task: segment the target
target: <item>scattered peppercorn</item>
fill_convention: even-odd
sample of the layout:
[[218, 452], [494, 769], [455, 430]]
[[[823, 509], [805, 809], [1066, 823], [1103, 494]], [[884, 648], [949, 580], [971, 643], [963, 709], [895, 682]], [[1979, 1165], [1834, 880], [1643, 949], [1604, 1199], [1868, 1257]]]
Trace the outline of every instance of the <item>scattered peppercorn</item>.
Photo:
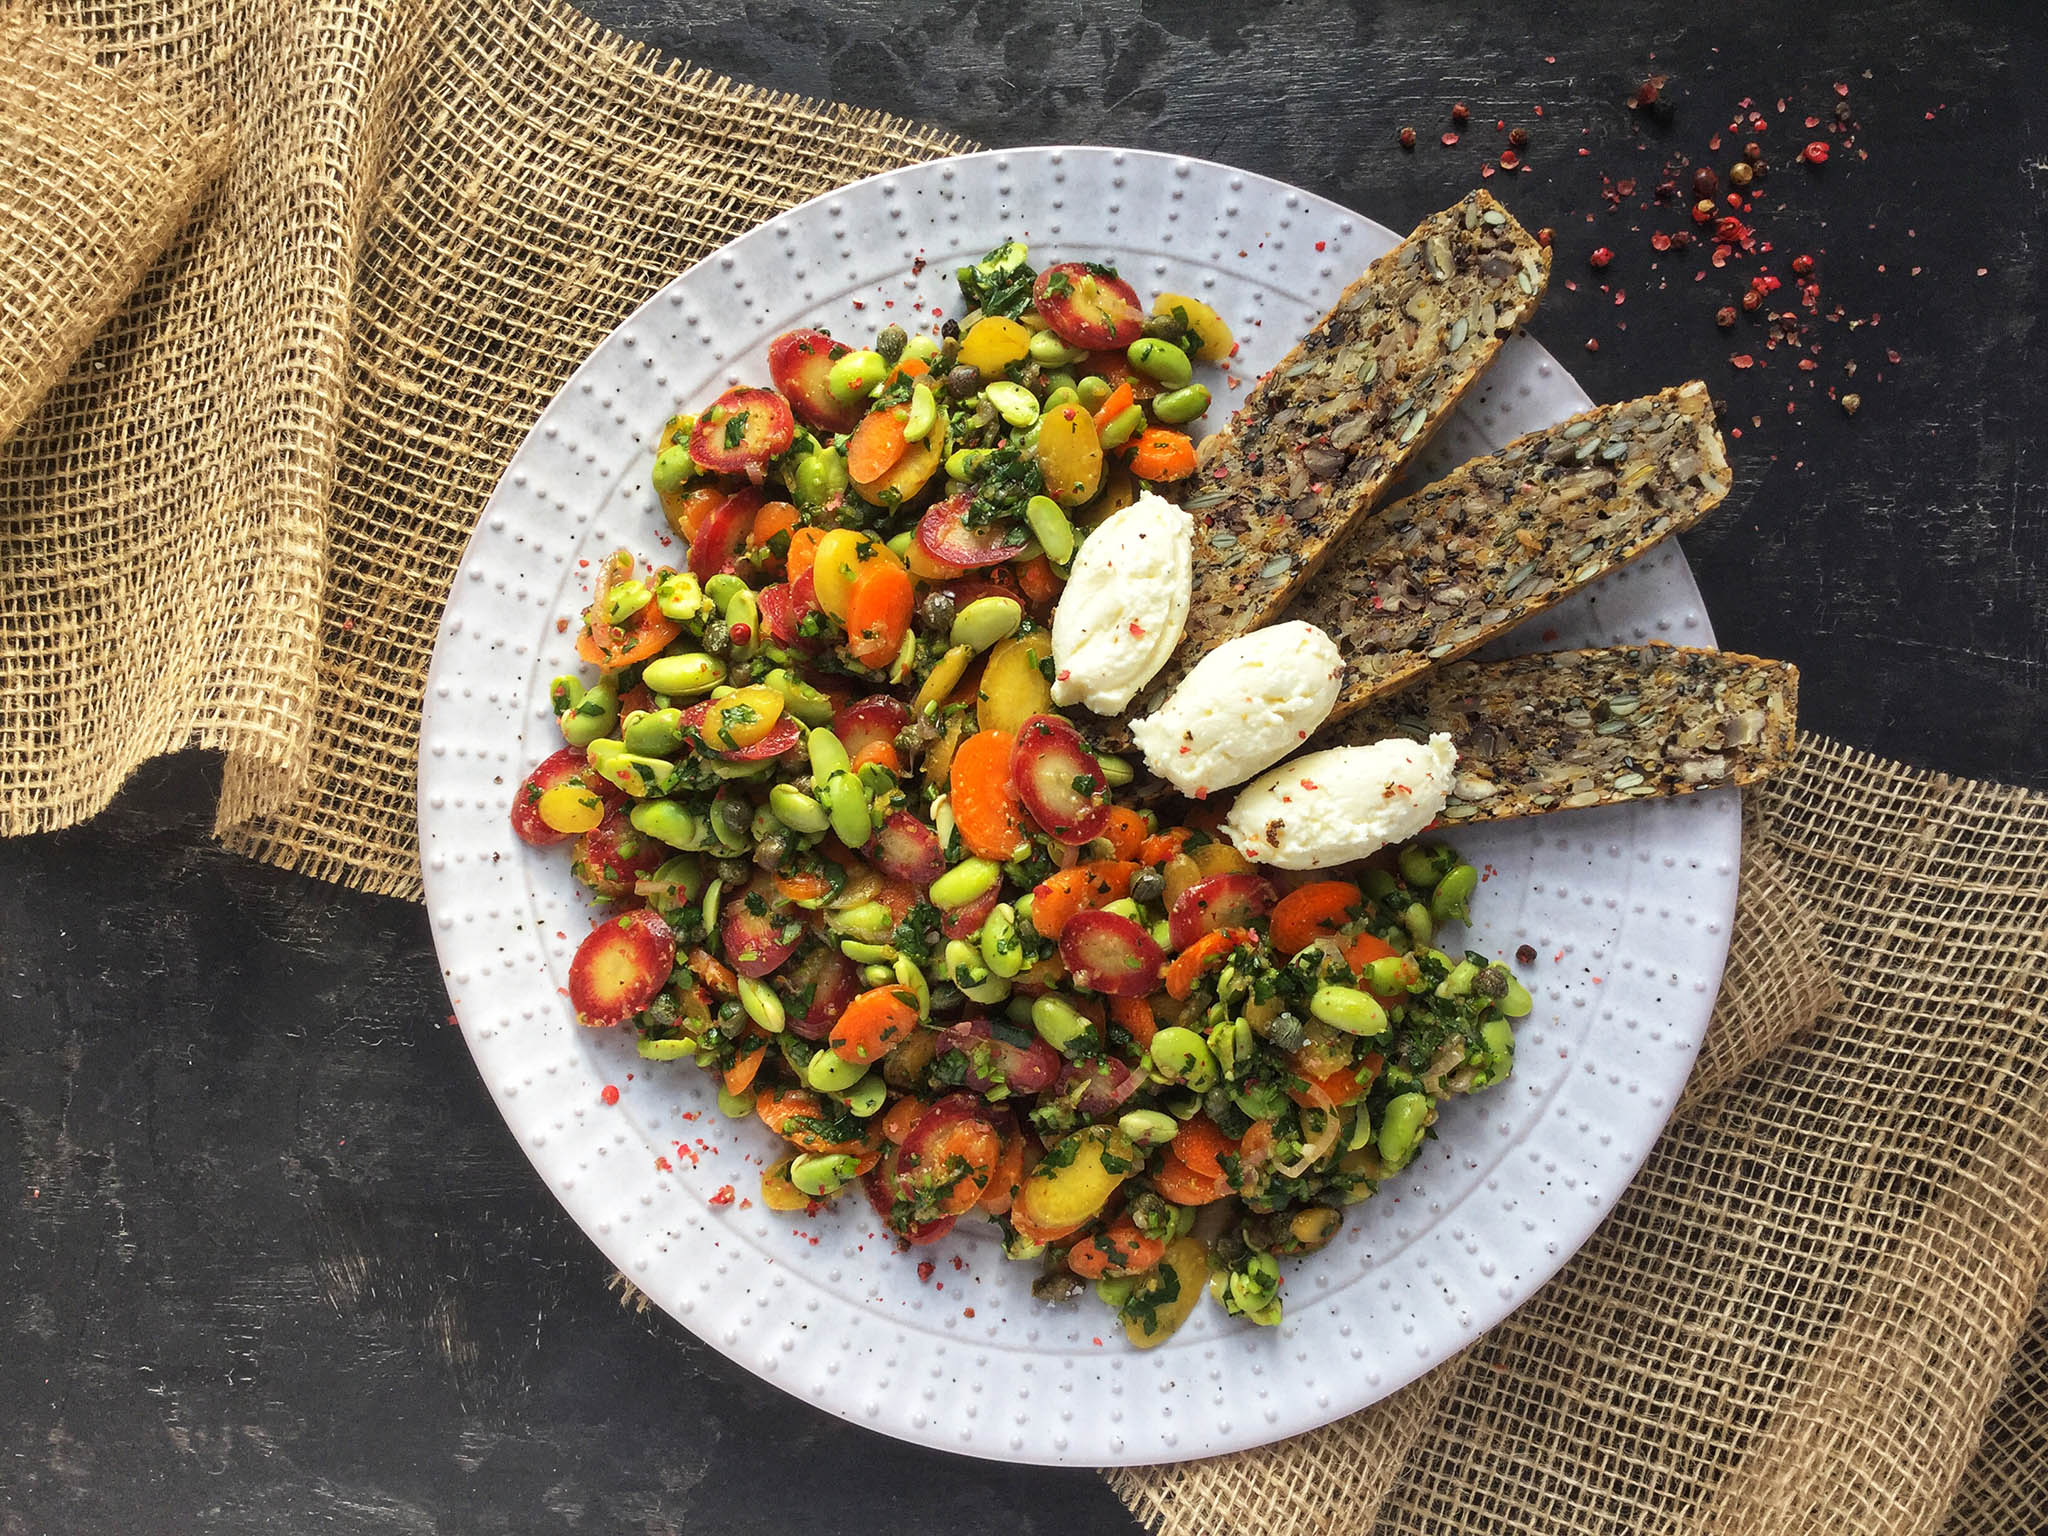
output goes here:
[[1690, 214], [1694, 222], [1702, 225], [1712, 222], [1718, 215], [1717, 205], [1710, 199], [1700, 199], [1694, 203]]
[[1584, 345], [1584, 350], [1589, 353], [1597, 353], [1599, 350], [1599, 344], [1597, 339], [1589, 338]]
[[1807, 163], [1817, 166], [1827, 163], [1830, 151], [1828, 144], [1823, 141], [1812, 141], [1805, 146], [1801, 153], [1803, 158]]
[[1597, 270], [1607, 268], [1613, 259], [1613, 253], [1610, 248], [1603, 246], [1597, 248], [1589, 255], [1589, 265]]
[[1861, 401], [1860, 394], [1852, 392], [1841, 395], [1840, 404], [1842, 409], [1846, 415], [1853, 417], [1861, 407]]
[[1733, 327], [1736, 323], [1738, 317], [1736, 309], [1729, 305], [1724, 305], [1717, 310], [1715, 318], [1718, 326], [1725, 330]]
[[1675, 179], [1666, 179], [1658, 183], [1653, 191], [1654, 199], [1659, 202], [1669, 201], [1677, 195], [1677, 184]]
[[1451, 107], [1450, 114], [1452, 122], [1462, 128], [1469, 120], [1469, 110], [1466, 104], [1462, 102], [1457, 102]]
[[1838, 101], [1835, 105], [1833, 111], [1835, 119], [1841, 123], [1847, 124], [1851, 117], [1851, 109], [1846, 101]]
[[1415, 129], [1411, 126], [1405, 126], [1400, 130], [1399, 139], [1401, 147], [1405, 150], [1411, 150], [1416, 146], [1417, 138]]
[[1526, 148], [1529, 141], [1529, 135], [1526, 129], [1518, 126], [1509, 132], [1508, 139], [1510, 146], [1517, 150]]
[[1715, 196], [1719, 189], [1719, 179], [1712, 167], [1702, 166], [1695, 170], [1693, 178], [1693, 189], [1696, 196], [1702, 198]]
[[1517, 169], [1521, 163], [1519, 155], [1513, 150], [1503, 150], [1499, 157], [1499, 163], [1502, 169], [1511, 171]]
[[1744, 158], [1754, 166], [1760, 164], [1764, 158], [1760, 143], [1751, 140], [1745, 144], [1744, 151]]
[[1754, 312], [1761, 308], [1764, 296], [1754, 288], [1742, 294], [1741, 305], [1744, 311]]
[[1517, 963], [1526, 966], [1533, 964], [1538, 959], [1538, 954], [1534, 946], [1526, 943], [1518, 947], [1516, 954]]
[[1792, 271], [1796, 274], [1802, 276], [1809, 274], [1814, 270], [1815, 262], [1809, 254], [1802, 254], [1795, 257], [1791, 263]]
[[1728, 179], [1731, 185], [1738, 188], [1748, 186], [1751, 182], [1754, 174], [1751, 166], [1745, 161], [1737, 161], [1729, 168]]
[[1555, 232], [1551, 226], [1540, 227], [1536, 234], [1536, 238], [1540, 247], [1549, 248], [1552, 244]]
[[1440, 136], [1440, 141], [1443, 146], [1448, 148], [1456, 145], [1459, 141], [1460, 135], [1455, 132], [1445, 132]]
[[1682, 229], [1672, 233], [1670, 237], [1670, 243], [1673, 250], [1683, 251], [1688, 249], [1693, 242], [1693, 235], [1688, 231]]

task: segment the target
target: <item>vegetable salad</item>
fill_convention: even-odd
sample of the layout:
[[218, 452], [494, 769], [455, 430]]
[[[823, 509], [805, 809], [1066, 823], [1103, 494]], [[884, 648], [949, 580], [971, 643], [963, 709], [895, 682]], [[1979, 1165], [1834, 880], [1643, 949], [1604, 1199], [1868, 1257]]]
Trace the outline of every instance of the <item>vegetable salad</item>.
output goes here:
[[1354, 1204], [1415, 1157], [1445, 1100], [1505, 1079], [1529, 995], [1505, 965], [1440, 944], [1465, 917], [1479, 874], [1446, 846], [1416, 842], [1342, 871], [1262, 872], [1217, 832], [1224, 804], [1154, 794], [1155, 810], [1118, 801], [1136, 775], [1052, 703], [1049, 625], [1077, 545], [1111, 512], [1195, 472], [1191, 433], [1213, 398], [1195, 372], [1235, 350], [1224, 321], [1198, 299], [1163, 293], [1147, 308], [1114, 269], [1078, 261], [1034, 269], [1015, 240], [956, 274], [968, 312], [933, 336], [888, 325], [867, 348], [801, 329], [770, 344], [767, 387], [738, 387], [662, 430], [653, 483], [686, 558], [681, 568], [645, 566], [621, 550], [601, 567], [576, 645], [591, 673], [556, 680], [553, 699], [565, 742], [514, 795], [512, 827], [529, 844], [562, 846], [604, 912], [573, 958], [569, 993], [583, 1025], [632, 1029], [642, 1056], [711, 1072], [725, 1114], [759, 1119], [787, 1148], [761, 1178], [764, 1203], [784, 1211], [859, 1197], [904, 1245], [931, 1244], [970, 1216], [996, 1221], [1010, 1256], [1041, 1266], [1040, 1299], [1101, 1298], [1140, 1348], [1167, 1338], [1208, 1291], [1230, 1314], [1268, 1325], [1281, 1317], [1282, 1259], [1326, 1246]]

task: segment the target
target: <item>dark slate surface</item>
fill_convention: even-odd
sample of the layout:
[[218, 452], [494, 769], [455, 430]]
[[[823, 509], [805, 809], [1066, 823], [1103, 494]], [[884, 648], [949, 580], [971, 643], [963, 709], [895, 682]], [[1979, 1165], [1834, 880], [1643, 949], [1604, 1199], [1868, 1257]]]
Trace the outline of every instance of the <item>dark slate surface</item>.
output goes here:
[[[2047, 30], [2038, 7], [1698, 5], [1651, 0], [1562, 8], [1235, 0], [1037, 5], [604, 0], [596, 12], [622, 30], [747, 80], [912, 113], [988, 143], [1113, 142], [1211, 156], [1293, 181], [1399, 226], [1456, 197], [1505, 145], [1495, 119], [1530, 129], [1533, 172], [1490, 181], [1526, 222], [1558, 229], [1557, 278], [1535, 328], [1596, 396], [1613, 398], [1700, 374], [1743, 429], [1736, 495], [1687, 545], [1723, 643], [1800, 663], [1807, 724], [1879, 752], [1961, 772], [2048, 785], [2041, 360]], [[154, 766], [92, 827], [0, 846], [0, 1531], [550, 1531], [1115, 1532], [1131, 1525], [1092, 1475], [1005, 1469], [907, 1449], [829, 1419], [752, 1380], [669, 1323], [622, 1312], [602, 1287], [609, 1268], [552, 1203], [495, 1117], [448, 1015], [422, 913], [250, 866], [210, 844], [214, 767], [190, 757]], [[1810, 250], [1828, 311], [1811, 375], [1746, 321], [1725, 337], [1711, 319], [1755, 267], [1656, 256], [1647, 235], [1681, 219], [1641, 211], [1667, 154], [1696, 155], [1746, 96], [1769, 120], [1771, 270]], [[1816, 172], [1783, 162], [1810, 113], [1829, 121], [1842, 82], [1867, 160], [1841, 148]], [[1645, 124], [1622, 99], [1652, 72], [1668, 72], [1679, 103], [1669, 127]], [[1459, 147], [1438, 144], [1455, 98], [1474, 113]], [[1602, 174], [1640, 182], [1622, 212], [1602, 203]], [[1853, 421], [1823, 394], [1847, 386], [1864, 399]], [[1586, 265], [1596, 243], [1617, 253], [1604, 274]]]

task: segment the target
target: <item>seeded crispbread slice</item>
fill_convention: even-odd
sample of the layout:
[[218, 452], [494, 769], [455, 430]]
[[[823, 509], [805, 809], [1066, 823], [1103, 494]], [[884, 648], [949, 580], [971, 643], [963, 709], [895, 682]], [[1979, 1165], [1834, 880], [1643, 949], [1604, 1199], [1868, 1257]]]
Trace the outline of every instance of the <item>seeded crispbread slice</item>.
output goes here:
[[1795, 757], [1798, 671], [1789, 663], [1718, 651], [1650, 644], [1454, 663], [1433, 670], [1418, 686], [1355, 713], [1340, 725], [1327, 726], [1311, 740], [1310, 749], [1447, 732], [1460, 753], [1452, 793], [1441, 817], [1447, 823], [1498, 820], [1760, 782], [1783, 770]]
[[1335, 550], [1323, 576], [1291, 604], [1287, 617], [1317, 624], [1336, 639], [1348, 669], [1332, 721], [1410, 685], [1432, 666], [1457, 659], [1703, 518], [1727, 494], [1732, 478], [1705, 384], [1693, 382], [1625, 403], [1603, 406], [1517, 440], [1497, 453], [1473, 459], [1417, 493], [1386, 508]]
[[1488, 193], [1478, 191], [1427, 219], [1399, 246], [1372, 263], [1329, 312], [1249, 394], [1223, 431], [1203, 444], [1200, 466], [1182, 501], [1195, 520], [1195, 590], [1184, 641], [1147, 696], [1160, 699], [1197, 660], [1219, 643], [1271, 622], [1337, 543], [1396, 481], [1520, 323], [1533, 311], [1548, 278], [1550, 255]]

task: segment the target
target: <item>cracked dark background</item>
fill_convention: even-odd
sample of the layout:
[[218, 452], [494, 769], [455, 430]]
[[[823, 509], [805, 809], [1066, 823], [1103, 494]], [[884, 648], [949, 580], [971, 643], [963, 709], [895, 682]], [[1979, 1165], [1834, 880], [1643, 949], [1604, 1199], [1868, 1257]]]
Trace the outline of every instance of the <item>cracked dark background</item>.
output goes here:
[[[1238, 0], [690, 5], [681, 0], [603, 0], [591, 10], [621, 32], [751, 83], [895, 111], [989, 144], [1116, 143], [1207, 156], [1283, 178], [1401, 228], [1461, 194], [1505, 145], [1495, 119], [1528, 128], [1530, 172], [1488, 181], [1528, 225], [1556, 227], [1556, 276], [1533, 329], [1599, 399], [1705, 377], [1737, 428], [1735, 494], [1685, 545], [1724, 645], [1799, 662], [1806, 726], [1883, 754], [1958, 773], [2048, 787], [2048, 632], [2040, 345], [2048, 22], [2038, 6], [1615, 3], [1508, 7]], [[957, 1460], [885, 1441], [783, 1397], [658, 1316], [623, 1312], [603, 1286], [610, 1268], [553, 1203], [495, 1116], [448, 1014], [422, 912], [281, 874], [222, 853], [207, 836], [218, 768], [196, 754], [151, 765], [94, 824], [0, 849], [0, 1531], [721, 1532], [1092, 1533], [1135, 1529], [1096, 1477]], [[1748, 319], [1725, 335], [1713, 321], [1755, 268], [1657, 256], [1647, 237], [1680, 219], [1639, 209], [1667, 156], [1700, 154], [1745, 97], [1769, 118], [1771, 270], [1808, 250], [1822, 282], [1816, 368], [1805, 374]], [[1845, 83], [1859, 147], [1811, 171], [1784, 160], [1831, 112]], [[1651, 73], [1668, 73], [1678, 107], [1668, 127], [1645, 123], [1623, 99]], [[1642, 181], [1620, 212], [1602, 201], [1603, 175]], [[1438, 143], [1456, 99], [1474, 115], [1457, 148]], [[1851, 420], [1826, 392], [1861, 394]]]

